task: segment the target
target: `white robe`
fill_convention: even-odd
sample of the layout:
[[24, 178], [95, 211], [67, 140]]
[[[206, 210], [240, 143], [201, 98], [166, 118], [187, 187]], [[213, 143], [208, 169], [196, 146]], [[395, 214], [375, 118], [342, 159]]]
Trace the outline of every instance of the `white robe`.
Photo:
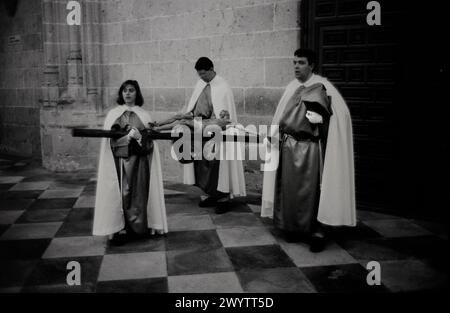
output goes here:
[[[94, 216], [93, 235], [103, 236], [113, 234], [123, 229], [125, 225], [124, 216], [121, 200], [119, 182], [112, 152], [109, 143], [109, 139], [103, 138], [101, 144], [98, 172], [97, 186]], [[161, 230], [165, 233], [168, 232], [161, 167], [158, 145], [155, 140], [151, 162], [150, 179], [147, 210], [147, 215], [148, 227], [157, 230]], [[149, 113], [137, 106], [129, 107], [125, 105], [120, 105], [108, 111], [104, 124], [104, 129], [109, 130], [118, 117], [120, 117], [125, 111], [129, 110], [137, 114], [146, 127], [151, 120]]]
[[[318, 83], [322, 83], [325, 87], [327, 91], [327, 95], [331, 97], [331, 106], [332, 114], [330, 118], [326, 150], [321, 185], [321, 190], [318, 214], [318, 221], [324, 224], [335, 226], [356, 226], [356, 211], [354, 177], [354, 162], [352, 129], [351, 116], [345, 101], [338, 91], [326, 78], [313, 74], [311, 78], [303, 84], [295, 78], [287, 87], [277, 107], [272, 123], [272, 125], [278, 125], [281, 117], [285, 109], [286, 105], [297, 89], [302, 85], [309, 86]], [[264, 171], [261, 217], [273, 217], [274, 194], [276, 177], [276, 171]], [[277, 165], [279, 158], [279, 150], [274, 148], [270, 156]], [[277, 134], [271, 133], [271, 137]]]
[[[226, 193], [230, 193], [230, 197], [239, 196], [246, 196], [246, 191], [244, 173], [242, 161], [237, 158], [232, 159], [228, 153], [231, 149], [225, 149], [227, 157], [223, 157], [220, 162], [217, 190]], [[233, 94], [231, 89], [227, 82], [221, 77], [216, 75], [210, 83], [211, 89], [211, 97], [215, 116], [218, 117], [222, 110], [226, 110], [230, 113], [230, 118], [233, 123], [237, 123], [237, 117]], [[189, 102], [183, 110], [183, 114], [193, 110], [200, 95], [207, 84], [204, 80], [199, 80], [196, 85]], [[183, 183], [191, 185], [195, 184], [195, 176], [193, 163], [183, 164], [184, 176]], [[228, 128], [226, 133], [236, 133], [237, 129]], [[238, 145], [236, 144], [235, 152], [240, 151]], [[228, 148], [232, 143], [227, 143]]]

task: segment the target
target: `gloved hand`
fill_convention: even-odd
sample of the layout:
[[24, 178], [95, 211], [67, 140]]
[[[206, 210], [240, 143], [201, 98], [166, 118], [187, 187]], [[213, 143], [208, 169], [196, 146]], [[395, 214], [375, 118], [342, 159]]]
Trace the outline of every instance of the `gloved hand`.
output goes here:
[[138, 129], [133, 127], [128, 134], [128, 137], [136, 140], [139, 141], [141, 140], [142, 136]]
[[323, 119], [321, 115], [315, 112], [311, 111], [307, 111], [306, 113], [306, 117], [312, 125], [313, 124], [318, 124], [323, 123]]

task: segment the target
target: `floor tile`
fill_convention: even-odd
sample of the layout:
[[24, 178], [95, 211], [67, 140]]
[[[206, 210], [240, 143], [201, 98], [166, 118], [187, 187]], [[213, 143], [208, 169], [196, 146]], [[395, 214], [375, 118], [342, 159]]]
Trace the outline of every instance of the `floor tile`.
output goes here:
[[35, 190], [45, 190], [50, 186], [51, 182], [52, 181], [39, 181], [35, 182], [22, 182], [17, 184], [9, 190], [14, 191]]
[[22, 291], [22, 287], [20, 286], [16, 287], [6, 287], [4, 288], [0, 287], [0, 293], [5, 294], [13, 294], [20, 293]]
[[415, 291], [424, 290], [435, 290], [448, 288], [448, 273], [437, 271], [426, 264], [419, 260], [404, 260], [400, 261], [390, 261], [380, 262], [381, 268], [381, 278], [382, 282], [390, 291], [397, 292]]
[[0, 184], [16, 184], [20, 182], [20, 181], [24, 179], [24, 177], [22, 176], [0, 176]]
[[82, 189], [83, 188], [79, 188], [75, 189], [57, 190], [47, 190], [42, 193], [39, 197], [39, 199], [53, 199], [72, 198], [76, 198], [81, 195]]
[[94, 213], [94, 208], [73, 208], [70, 212], [66, 219], [66, 222], [73, 223], [81, 222], [85, 222], [87, 221], [91, 222], [93, 221]]
[[432, 233], [444, 239], [448, 240], [448, 236], [449, 228], [448, 224], [429, 221], [418, 220], [414, 220], [414, 223], [426, 229]]
[[371, 220], [390, 219], [394, 219], [399, 217], [393, 215], [377, 212], [362, 210], [358, 210], [357, 213], [357, 219], [362, 221]]
[[6, 210], [4, 211], [0, 211], [0, 224], [11, 224], [15, 223], [18, 218], [22, 215], [24, 211], [22, 210]]
[[169, 292], [174, 293], [242, 293], [243, 291], [235, 272], [228, 272], [226, 273], [199, 274], [191, 275], [169, 276], [168, 279]]
[[165, 196], [169, 196], [178, 195], [185, 194], [185, 192], [183, 192], [175, 190], [165, 188], [164, 190], [164, 194]]
[[13, 187], [16, 184], [0, 184], [0, 192], [3, 194]]
[[398, 260], [403, 259], [410, 258], [410, 255], [397, 249], [396, 245], [393, 245], [393, 242], [386, 239], [372, 239], [370, 240], [355, 240], [339, 243], [339, 245], [348, 252], [351, 256], [357, 260], [373, 260], [377, 261], [388, 260]]
[[167, 215], [180, 214], [188, 214], [199, 215], [208, 214], [214, 211], [214, 209], [212, 208], [204, 208], [198, 207], [198, 204], [192, 202], [188, 200], [183, 199], [181, 200], [184, 200], [178, 203], [172, 203], [173, 199], [167, 197], [166, 202], [166, 211]]
[[268, 217], [262, 217], [258, 216], [258, 217], [263, 225], [272, 227], [274, 226], [273, 223], [273, 219]]
[[1, 200], [0, 203], [0, 211], [3, 210], [24, 210], [30, 207], [35, 200], [31, 199], [7, 199], [5, 200]]
[[57, 222], [62, 222], [67, 216], [70, 210], [71, 209], [44, 209], [40, 210], [29, 210], [24, 213], [15, 223], [36, 223]]
[[79, 209], [72, 209], [65, 220], [58, 232], [57, 231], [56, 237], [63, 237], [84, 236], [88, 236], [92, 235], [93, 219], [93, 208], [81, 208]]
[[0, 240], [14, 240], [35, 239], [52, 238], [56, 233], [63, 223], [59, 222], [54, 222], [52, 223], [39, 223], [19, 224], [15, 224], [10, 227], [0, 238]]
[[10, 191], [4, 192], [0, 195], [0, 199], [18, 199], [16, 200], [25, 199], [36, 199], [45, 191], [39, 190], [27, 190], [25, 191]]
[[197, 187], [195, 187], [190, 185], [186, 185], [182, 183], [173, 181], [169, 181], [165, 180], [163, 182], [164, 187], [167, 189], [178, 191], [186, 193], [190, 190]]
[[21, 293], [28, 293], [37, 294], [41, 293], [48, 294], [54, 294], [73, 293], [77, 294], [86, 293], [95, 293], [95, 283], [88, 283], [82, 283], [78, 287], [77, 285], [71, 286], [65, 283], [65, 284], [38, 285], [26, 286], [22, 288]]
[[55, 237], [63, 237], [84, 236], [88, 236], [92, 235], [93, 222], [91, 221], [81, 221], [79, 222], [64, 222], [61, 227], [55, 235]]
[[217, 234], [215, 230], [201, 230], [197, 231], [184, 231], [168, 233], [166, 239], [167, 249], [168, 251], [175, 250], [190, 250], [199, 249], [197, 250], [218, 248], [222, 247], [222, 245]]
[[[67, 291], [79, 289], [88, 284], [95, 284], [99, 271], [102, 260], [102, 256], [92, 256], [90, 257], [74, 257], [66, 258], [44, 259], [40, 260], [24, 285], [29, 286], [56, 285], [59, 290], [61, 287], [68, 286]], [[81, 287], [67, 285], [67, 276], [70, 271], [67, 268], [68, 263], [73, 261], [78, 262], [80, 266]]]
[[31, 210], [44, 209], [63, 209], [72, 208], [75, 203], [77, 199], [78, 198], [65, 198], [63, 199], [38, 199], [31, 205], [29, 209]]
[[329, 243], [322, 252], [318, 253], [314, 253], [309, 251], [309, 245], [304, 243], [281, 243], [280, 241], [280, 246], [293, 261], [298, 267], [315, 266], [320, 266], [340, 264], [357, 263], [357, 262], [352, 256], [339, 246], [334, 243]]
[[98, 282], [96, 290], [97, 293], [168, 293], [168, 285], [166, 276], [160, 278], [137, 279], [129, 280], [107, 281]]
[[51, 240], [49, 239], [32, 239], [30, 240], [18, 240], [4, 241], [0, 240], [0, 260], [23, 259], [33, 259], [40, 258], [49, 244]]
[[76, 237], [58, 238], [54, 238], [41, 258], [54, 258], [87, 256], [91, 256], [104, 255], [106, 247], [106, 238], [102, 237], [97, 237], [92, 236], [88, 237]]
[[416, 236], [431, 235], [431, 233], [425, 229], [415, 224], [408, 220], [404, 219], [390, 219], [388, 220], [374, 220], [364, 221], [364, 225], [365, 224], [376, 231], [383, 236], [388, 238], [391, 237], [401, 237]]
[[444, 276], [448, 277], [448, 266], [449, 262], [448, 257], [448, 253], [447, 251], [447, 255], [441, 258], [440, 257], [436, 258], [432, 258], [420, 259], [420, 261], [426, 265], [428, 267], [434, 269], [434, 270], [445, 274]]
[[302, 272], [297, 268], [286, 267], [288, 268], [255, 269], [247, 269], [236, 272], [240, 280], [242, 286], [245, 292], [256, 293], [308, 293], [315, 292], [313, 285], [308, 280]]
[[201, 251], [193, 250], [176, 250], [167, 252], [168, 274], [169, 276], [194, 274], [233, 271], [233, 267], [227, 254], [223, 247], [218, 249], [214, 249]]
[[105, 254], [101, 267], [98, 281], [121, 280], [160, 277], [167, 277], [167, 272], [166, 257], [164, 252], [146, 252], [142, 253], [114, 254], [106, 255]]
[[411, 258], [426, 259], [431, 259], [435, 260], [437, 264], [448, 263], [449, 259], [448, 241], [436, 236], [416, 236], [412, 237], [394, 238], [387, 240], [388, 245], [393, 249], [407, 255]]
[[219, 228], [242, 227], [261, 227], [264, 225], [260, 221], [255, 215], [254, 213], [248, 213], [226, 212], [228, 213], [217, 215], [213, 215], [212, 218], [215, 225]]
[[225, 248], [233, 265], [235, 270], [248, 269], [270, 268], [283, 267], [295, 267], [295, 265], [288, 255], [281, 249], [279, 245], [269, 245], [265, 246], [259, 246], [239, 247]]
[[49, 187], [53, 182], [55, 178], [56, 178], [55, 173], [47, 172], [46, 173], [34, 175], [25, 175], [28, 177], [26, 177], [21, 181], [22, 183], [29, 182], [49, 182]]
[[318, 292], [345, 293], [354, 293], [387, 292], [386, 288], [383, 285], [377, 286], [378, 285], [370, 286], [366, 282], [368, 271], [359, 264], [347, 264], [345, 265], [321, 266], [300, 268], [308, 279], [314, 286]]
[[27, 278], [31, 273], [37, 263], [37, 260], [0, 260], [0, 288], [7, 286], [9, 287], [16, 286], [22, 286]]
[[359, 221], [355, 227], [345, 227], [347, 226], [339, 227], [331, 227], [327, 228], [330, 237], [336, 241], [345, 240], [359, 240], [377, 238], [383, 237], [377, 232], [363, 223]]
[[252, 213], [252, 211], [248, 205], [244, 202], [238, 200], [232, 199], [228, 204], [229, 213], [230, 212], [251, 213]]
[[268, 230], [263, 227], [237, 227], [233, 228], [229, 228], [217, 229], [217, 233], [224, 247], [252, 246], [276, 244], [276, 242], [273, 236]]
[[253, 213], [260, 213], [261, 211], [261, 206], [259, 205], [248, 204], [249, 207]]
[[88, 182], [85, 186], [84, 190], [83, 191], [83, 192], [94, 191], [94, 192], [96, 191], [97, 183], [95, 182]]
[[202, 215], [180, 214], [172, 214], [168, 216], [168, 223], [169, 231], [183, 231], [204, 230], [215, 229], [215, 226], [212, 221], [210, 215], [206, 214]]
[[119, 254], [130, 253], [143, 252], [162, 251], [166, 251], [166, 240], [164, 236], [157, 235], [146, 239], [134, 239], [130, 241], [127, 241], [124, 245], [120, 246], [115, 246], [107, 244], [106, 247], [106, 254]]
[[81, 195], [77, 200], [73, 206], [73, 208], [91, 208], [95, 207], [95, 196], [87, 196]]
[[4, 225], [0, 224], [0, 236], [11, 226], [9, 225]]
[[51, 190], [72, 190], [79, 189], [83, 190], [88, 182], [87, 180], [83, 180], [80, 182], [79, 183], [70, 181], [71, 182], [61, 181], [55, 181], [51, 183], [48, 189]]

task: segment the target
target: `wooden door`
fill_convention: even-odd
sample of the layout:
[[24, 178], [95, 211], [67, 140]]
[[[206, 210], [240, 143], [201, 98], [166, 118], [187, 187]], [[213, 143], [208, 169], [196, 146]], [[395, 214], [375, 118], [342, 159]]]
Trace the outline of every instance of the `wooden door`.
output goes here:
[[[421, 45], [418, 35], [428, 36], [426, 41], [430, 49], [441, 49], [441, 45], [436, 37], [436, 21], [440, 8], [412, 8], [410, 3], [403, 1], [378, 1], [381, 5], [381, 26], [369, 26], [365, 20], [369, 11], [366, 7], [369, 1], [355, 0], [303, 0], [301, 8], [302, 30], [302, 46], [311, 48], [318, 53], [317, 71], [334, 83], [346, 100], [352, 115], [354, 139], [357, 204], [359, 209], [368, 209], [409, 215], [413, 212], [420, 212], [422, 206], [427, 204], [423, 194], [424, 187], [430, 184], [439, 184], [444, 177], [433, 178], [431, 182], [423, 181], [426, 176], [420, 162], [425, 154], [430, 161], [429, 154], [421, 149], [414, 149], [418, 141], [427, 140], [426, 130], [422, 127], [424, 118], [419, 112], [423, 109], [422, 96], [415, 94], [415, 82], [424, 77], [421, 88], [434, 90], [436, 99], [441, 97], [442, 91], [437, 85], [443, 84], [443, 67], [442, 58], [430, 59], [433, 54], [425, 53], [426, 49], [416, 47]], [[422, 67], [415, 68], [421, 53], [424, 58]], [[448, 155], [448, 146], [440, 145], [441, 154]], [[435, 84], [427, 80], [437, 74], [439, 77]], [[436, 170], [443, 169], [446, 165], [442, 162], [440, 167], [435, 164]], [[440, 132], [440, 140], [448, 137]], [[434, 18], [429, 12], [435, 13]]]

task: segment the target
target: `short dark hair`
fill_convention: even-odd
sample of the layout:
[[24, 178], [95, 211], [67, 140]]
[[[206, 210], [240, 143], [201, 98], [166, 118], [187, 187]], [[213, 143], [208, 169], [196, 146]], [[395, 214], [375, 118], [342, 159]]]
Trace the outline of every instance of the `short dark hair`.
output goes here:
[[135, 105], [139, 106], [143, 106], [144, 100], [140, 87], [137, 81], [135, 80], [125, 80], [127, 81], [123, 82], [119, 89], [118, 93], [118, 97], [116, 102], [120, 105], [126, 104], [123, 98], [123, 91], [127, 85], [131, 85], [135, 88], [136, 92], [136, 96]]
[[312, 64], [316, 65], [316, 63], [317, 59], [316, 54], [313, 50], [304, 48], [299, 48], [301, 49], [297, 49], [294, 53], [294, 56], [299, 57], [305, 57], [310, 65]]
[[205, 57], [200, 57], [195, 64], [195, 69], [198, 71], [203, 70], [207, 70], [214, 69], [214, 67], [213, 63], [209, 58]]

